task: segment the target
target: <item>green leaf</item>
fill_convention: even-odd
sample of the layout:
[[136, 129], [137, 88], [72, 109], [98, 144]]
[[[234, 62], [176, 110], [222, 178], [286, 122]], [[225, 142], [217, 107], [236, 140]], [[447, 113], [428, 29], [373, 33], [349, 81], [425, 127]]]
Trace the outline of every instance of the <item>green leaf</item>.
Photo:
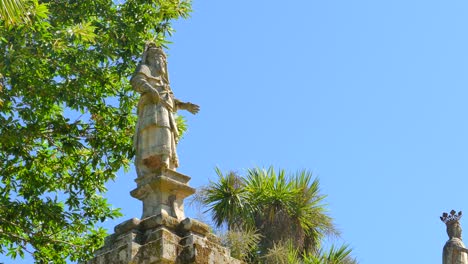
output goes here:
[[91, 21], [90, 21], [83, 23], [79, 23], [75, 25], [71, 26], [65, 31], [72, 36], [76, 36], [84, 42], [89, 42], [94, 43], [95, 41], [96, 35], [94, 32], [96, 29], [96, 27], [91, 25]]

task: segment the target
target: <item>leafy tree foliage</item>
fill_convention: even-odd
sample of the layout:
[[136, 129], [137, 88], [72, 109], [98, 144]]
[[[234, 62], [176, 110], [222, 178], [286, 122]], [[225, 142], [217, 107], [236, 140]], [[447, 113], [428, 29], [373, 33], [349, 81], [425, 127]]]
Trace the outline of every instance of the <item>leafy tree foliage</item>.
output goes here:
[[133, 156], [132, 141], [135, 119], [134, 112], [136, 97], [127, 80], [132, 74], [146, 41], [154, 41], [163, 45], [167, 43], [166, 36], [172, 32], [171, 20], [188, 17], [191, 6], [190, 0], [130, 0], [124, 1], [102, 0], [34, 0], [23, 6], [26, 19], [21, 23], [9, 23], [4, 15], [0, 15], [0, 230], [0, 252], [15, 258], [27, 252], [31, 252], [37, 262], [65, 263], [66, 259], [83, 260], [90, 256], [91, 252], [101, 245], [106, 232], [96, 227], [97, 223], [118, 216], [118, 211], [111, 208], [101, 194], [105, 191], [104, 183], [115, 177], [115, 173], [123, 166], [128, 166]]
[[[215, 169], [219, 180], [210, 182], [207, 186], [201, 188], [194, 199], [207, 207], [217, 227], [227, 226], [227, 240], [226, 244], [236, 256], [250, 263], [343, 263], [356, 263], [350, 261], [349, 255], [351, 251], [345, 246], [337, 250], [333, 248], [326, 254], [321, 251], [321, 242], [325, 236], [338, 234], [333, 225], [332, 218], [326, 214], [326, 208], [323, 203], [324, 195], [320, 194], [319, 181], [313, 178], [311, 173], [304, 170], [291, 175], [282, 170], [275, 171], [272, 167], [266, 170], [258, 168], [248, 170], [247, 175], [243, 177], [233, 172], [224, 174], [218, 169]], [[237, 241], [246, 241], [241, 244]]]

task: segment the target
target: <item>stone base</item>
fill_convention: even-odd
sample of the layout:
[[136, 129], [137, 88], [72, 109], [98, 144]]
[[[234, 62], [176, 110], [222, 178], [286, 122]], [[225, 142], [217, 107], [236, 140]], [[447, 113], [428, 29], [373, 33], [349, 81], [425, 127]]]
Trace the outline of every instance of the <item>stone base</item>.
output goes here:
[[220, 240], [209, 231], [209, 227], [205, 224], [193, 219], [187, 218], [181, 221], [164, 213], [150, 217], [141, 220], [134, 218], [116, 226], [114, 234], [106, 238], [105, 245], [95, 253], [95, 258], [86, 264], [151, 264], [167, 263], [188, 264], [194, 263], [199, 264], [239, 264], [244, 263], [239, 260], [230, 257], [230, 251], [220, 245]]
[[221, 246], [219, 239], [210, 232], [207, 225], [195, 220], [185, 217], [183, 203], [184, 199], [196, 191], [188, 185], [190, 177], [169, 169], [162, 169], [136, 178], [137, 188], [130, 192], [132, 196], [142, 201], [143, 205], [143, 213], [142, 220], [134, 218], [120, 224], [114, 228], [114, 234], [106, 238], [105, 245], [95, 253], [95, 257], [87, 263], [92, 264], [153, 264], [166, 263], [189, 264], [193, 263], [202, 264], [238, 264], [243, 262], [231, 257], [229, 250]]

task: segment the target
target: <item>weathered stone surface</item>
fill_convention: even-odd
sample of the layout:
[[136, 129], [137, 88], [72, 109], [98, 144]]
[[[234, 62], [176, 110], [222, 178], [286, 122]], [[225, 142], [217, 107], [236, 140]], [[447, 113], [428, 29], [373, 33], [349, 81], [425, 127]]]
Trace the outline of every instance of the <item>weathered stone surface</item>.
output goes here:
[[190, 177], [169, 169], [163, 169], [151, 174], [136, 179], [138, 187], [132, 191], [131, 195], [143, 202], [143, 210], [142, 219], [161, 214], [165, 214], [181, 220], [185, 219], [183, 200], [188, 196], [195, 193], [195, 189], [187, 185]]
[[126, 233], [124, 232], [130, 231], [136, 228], [137, 228], [140, 223], [140, 220], [136, 218], [132, 218], [132, 219], [126, 221], [118, 225], [114, 228], [114, 232], [117, 234]]
[[185, 218], [183, 203], [184, 198], [194, 193], [194, 189], [187, 185], [190, 177], [168, 169], [161, 169], [154, 173], [137, 179], [137, 188], [131, 192], [132, 196], [139, 199], [143, 202], [143, 220], [133, 218], [115, 226], [115, 233], [107, 238], [104, 247], [96, 252], [96, 257], [87, 264], [106, 264], [110, 263], [135, 264], [174, 263], [183, 264], [197, 263], [212, 264], [224, 263], [229, 264], [237, 264], [242, 262], [231, 257], [229, 250], [221, 246], [219, 238], [210, 232], [209, 226], [195, 219]]
[[104, 247], [98, 250], [95, 254], [95, 258], [88, 262], [88, 264], [103, 264], [114, 263], [118, 264], [137, 263], [139, 262], [132, 262], [139, 249], [141, 245], [138, 242], [139, 232], [130, 231], [123, 234], [115, 234], [110, 236], [106, 239]]
[[181, 220], [180, 227], [185, 231], [191, 231], [199, 234], [204, 235], [208, 234], [210, 230], [208, 225], [205, 224], [197, 220], [189, 218], [187, 218], [182, 221]]
[[140, 221], [137, 219], [131, 219], [118, 226], [126, 228], [116, 228], [120, 231], [127, 230], [126, 232], [119, 234], [113, 234], [107, 238], [105, 246], [96, 252], [95, 258], [86, 264], [105, 264], [109, 263], [124, 264], [145, 264], [168, 263], [188, 264], [192, 263], [197, 264], [217, 264], [221, 263], [232, 264], [239, 264], [243, 262], [230, 257], [230, 251], [219, 244], [219, 240], [212, 234], [207, 232], [206, 225], [193, 219], [185, 219], [179, 222], [177, 219], [167, 215], [160, 215], [147, 218]]

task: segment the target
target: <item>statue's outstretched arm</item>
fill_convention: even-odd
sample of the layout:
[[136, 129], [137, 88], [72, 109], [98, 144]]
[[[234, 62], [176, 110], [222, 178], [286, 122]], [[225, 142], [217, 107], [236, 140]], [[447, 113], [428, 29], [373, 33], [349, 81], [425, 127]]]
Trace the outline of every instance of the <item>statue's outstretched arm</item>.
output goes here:
[[177, 100], [175, 100], [176, 107], [177, 109], [186, 110], [193, 114], [197, 114], [199, 112], [200, 108], [199, 106], [190, 102], [184, 102]]

